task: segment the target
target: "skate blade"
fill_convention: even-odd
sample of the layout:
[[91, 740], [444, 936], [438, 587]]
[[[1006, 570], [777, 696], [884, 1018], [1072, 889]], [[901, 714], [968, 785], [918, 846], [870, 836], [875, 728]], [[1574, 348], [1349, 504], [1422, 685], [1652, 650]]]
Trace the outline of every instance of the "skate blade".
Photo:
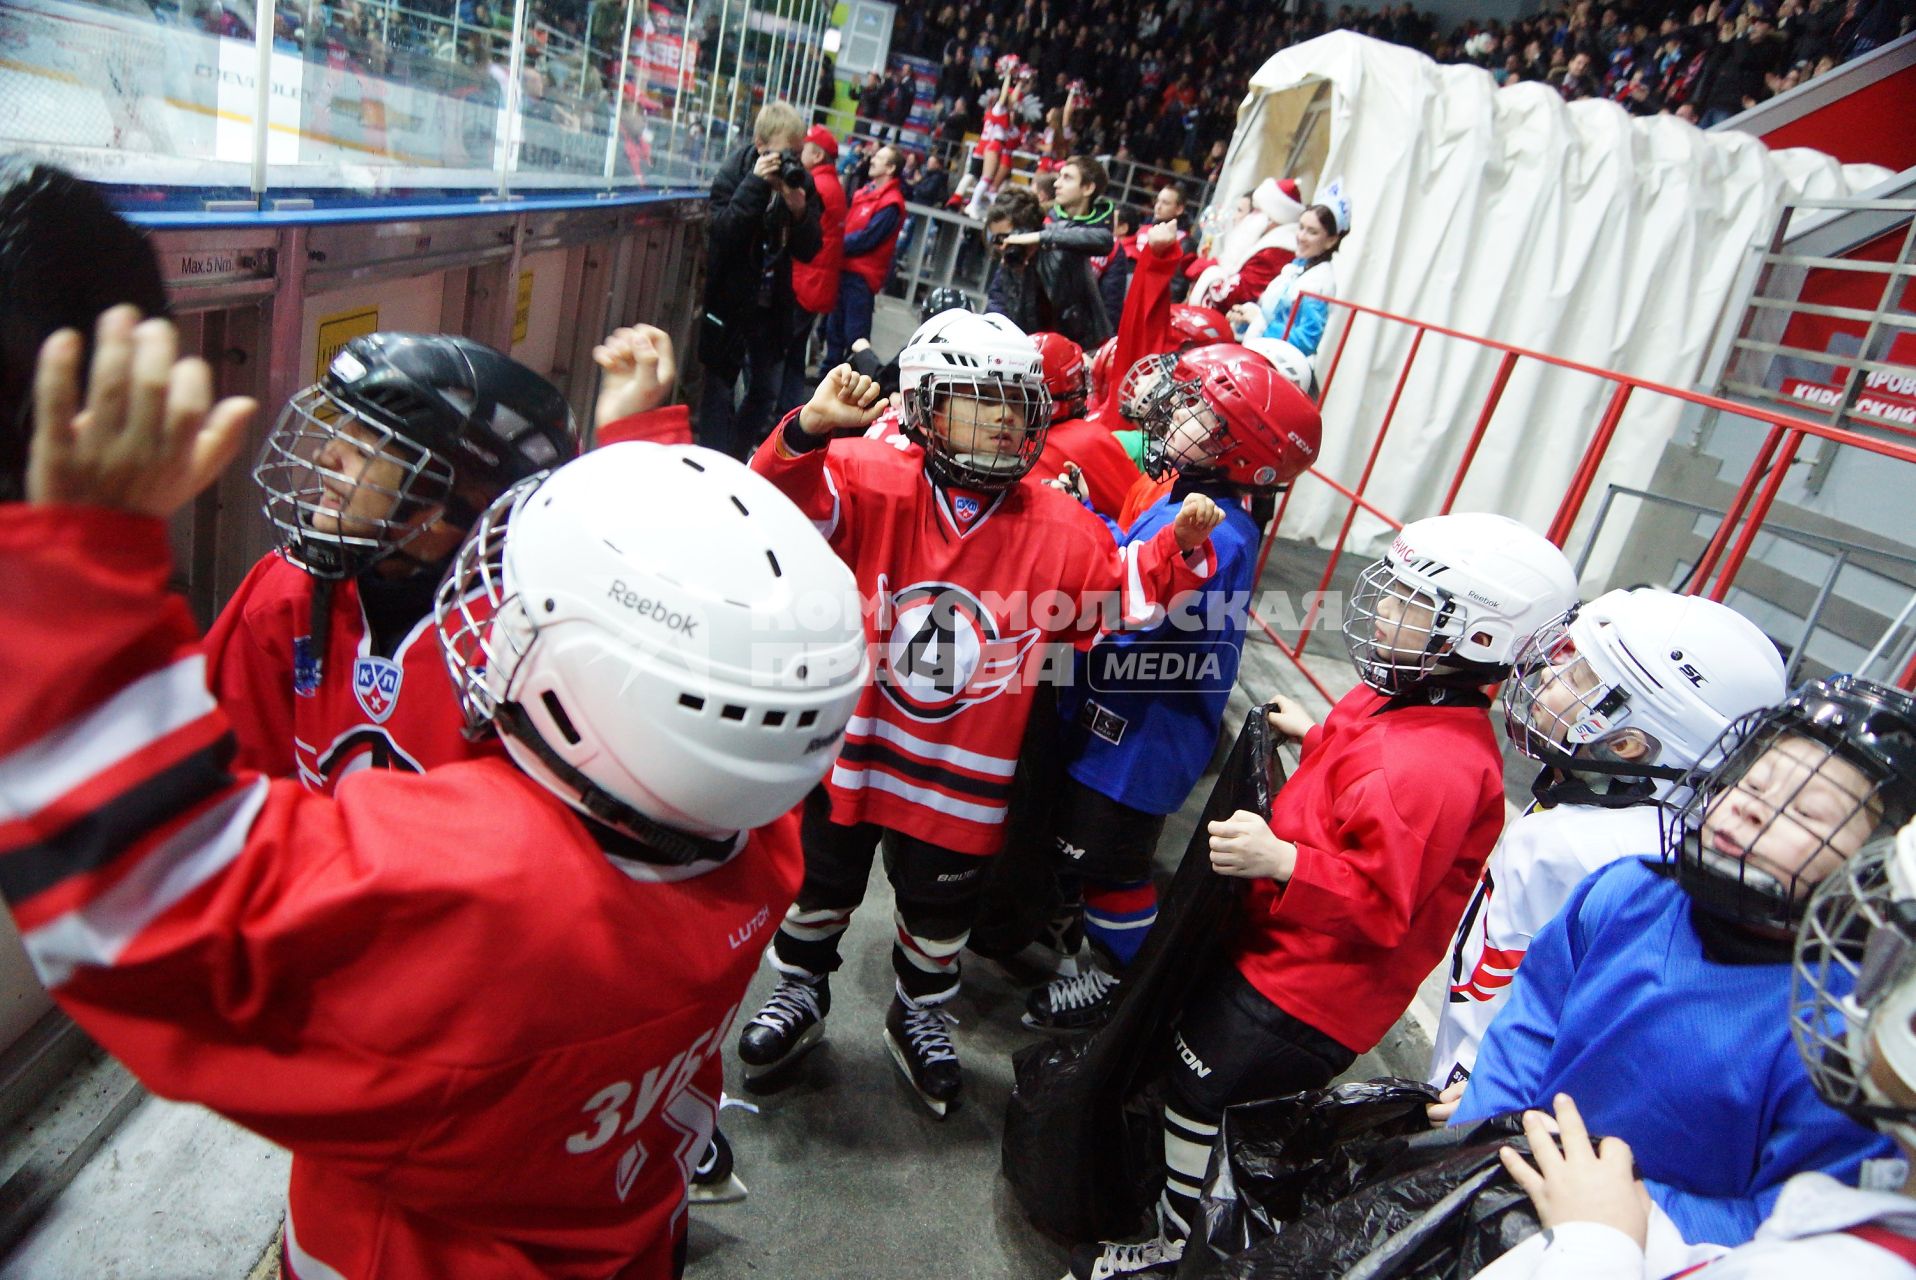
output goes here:
[[1102, 1022], [1083, 1026], [1068, 1026], [1036, 1019], [1029, 1011], [1020, 1016], [1022, 1025], [1031, 1030], [1054, 1036], [1066, 1036], [1083, 1035], [1098, 1030], [1103, 1024]]
[[936, 1117], [940, 1119], [946, 1118], [950, 1104], [946, 1101], [933, 1098], [919, 1089], [911, 1075], [908, 1063], [902, 1049], [887, 1030], [885, 1037], [887, 1048], [904, 1081], [921, 1103]]
[[740, 1202], [748, 1197], [747, 1188], [734, 1172], [721, 1183], [709, 1185], [691, 1184], [688, 1194], [689, 1203], [696, 1205], [722, 1205]]
[[772, 1063], [762, 1066], [743, 1064], [743, 1078], [746, 1084], [753, 1085], [772, 1077], [792, 1066], [823, 1039], [823, 1021], [808, 1028], [787, 1053]]

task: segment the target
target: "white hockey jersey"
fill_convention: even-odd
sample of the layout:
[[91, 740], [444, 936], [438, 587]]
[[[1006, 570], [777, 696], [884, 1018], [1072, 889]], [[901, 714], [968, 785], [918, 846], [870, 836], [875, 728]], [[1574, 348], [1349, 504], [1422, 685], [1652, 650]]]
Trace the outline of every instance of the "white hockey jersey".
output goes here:
[[1660, 809], [1648, 803], [1625, 808], [1570, 805], [1534, 808], [1507, 826], [1465, 911], [1454, 940], [1447, 975], [1448, 992], [1435, 1038], [1428, 1082], [1439, 1088], [1469, 1076], [1485, 1034], [1505, 1001], [1513, 977], [1534, 935], [1561, 909], [1575, 885], [1592, 872], [1622, 857], [1656, 855], [1660, 848]]
[[1472, 1280], [1660, 1280], [1686, 1276], [1698, 1280], [1806, 1280], [1813, 1277], [1846, 1280], [1916, 1280], [1916, 1266], [1907, 1260], [1916, 1236], [1916, 1200], [1894, 1192], [1858, 1190], [1815, 1172], [1796, 1175], [1785, 1185], [1774, 1209], [1750, 1242], [1731, 1250], [1714, 1244], [1686, 1245], [1667, 1216], [1653, 1207], [1646, 1249], [1615, 1228], [1589, 1222], [1568, 1222], [1530, 1237], [1479, 1273]]

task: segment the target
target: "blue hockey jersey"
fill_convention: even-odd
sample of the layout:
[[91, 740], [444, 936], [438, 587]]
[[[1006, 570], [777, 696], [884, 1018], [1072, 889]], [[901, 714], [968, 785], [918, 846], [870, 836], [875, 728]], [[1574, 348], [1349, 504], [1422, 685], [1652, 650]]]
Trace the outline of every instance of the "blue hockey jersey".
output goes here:
[[1854, 1186], [1865, 1161], [1895, 1154], [1890, 1140], [1840, 1114], [1816, 1097], [1789, 1032], [1790, 964], [1719, 963], [1707, 958], [1684, 891], [1644, 859], [1627, 858], [1592, 873], [1576, 887], [1561, 913], [1536, 935], [1517, 974], [1509, 1003], [1489, 1028], [1453, 1126], [1528, 1107], [1548, 1109], [1557, 1092], [1571, 1095], [1593, 1134], [1619, 1136], [1629, 1143], [1649, 1190], [1691, 1243], [1741, 1244], [1751, 1238], [1792, 1175], [1820, 1170]]
[[1210, 535], [1217, 566], [1202, 589], [1185, 593], [1159, 625], [1147, 631], [1114, 633], [1077, 658], [1071, 684], [1059, 692], [1065, 761], [1072, 778], [1109, 798], [1146, 813], [1165, 814], [1178, 810], [1211, 759], [1223, 713], [1238, 671], [1262, 532], [1232, 488], [1213, 482], [1182, 480], [1123, 532], [1108, 520], [1121, 545], [1147, 541], [1175, 520], [1186, 494], [1204, 492], [1224, 509], [1225, 519]]

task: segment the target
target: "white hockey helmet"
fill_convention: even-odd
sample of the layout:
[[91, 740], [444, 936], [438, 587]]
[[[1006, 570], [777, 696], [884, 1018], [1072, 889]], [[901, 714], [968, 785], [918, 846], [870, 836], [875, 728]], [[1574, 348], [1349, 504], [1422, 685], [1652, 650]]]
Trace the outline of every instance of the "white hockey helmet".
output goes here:
[[767, 824], [800, 802], [829, 768], [868, 671], [853, 575], [789, 499], [742, 463], [705, 448], [634, 442], [610, 445], [508, 491], [480, 517], [437, 596], [436, 621], [470, 730], [496, 725], [515, 762], [573, 806], [636, 836], [668, 862], [696, 860], [698, 841], [674, 840], [674, 832], [709, 840]]
[[1911, 822], [1892, 841], [1879, 840], [1866, 847], [1817, 887], [1796, 939], [1791, 999], [1791, 1030], [1812, 1085], [1825, 1103], [1898, 1139], [1905, 1148], [1916, 1148], [1916, 1107], [1891, 1099], [1878, 1080], [1885, 1070], [1901, 1083], [1905, 1094], [1916, 1095], [1916, 822]]
[[1780, 702], [1787, 693], [1784, 666], [1775, 646], [1756, 625], [1722, 603], [1654, 588], [1612, 591], [1574, 609], [1537, 632], [1521, 650], [1503, 692], [1506, 729], [1513, 746], [1528, 757], [1572, 768], [1629, 732], [1644, 740], [1643, 775], [1659, 779], [1658, 794], [1668, 794], [1670, 783], [1705, 759], [1713, 743], [1736, 717]]
[[[1036, 343], [1008, 318], [999, 314], [976, 315], [958, 308], [931, 317], [915, 331], [899, 355], [899, 382], [906, 428], [925, 449], [927, 467], [936, 478], [951, 484], [986, 489], [1004, 488], [1022, 478], [1038, 460], [1049, 425], [1050, 399], [1046, 391], [1042, 356]], [[985, 448], [985, 428], [948, 414], [946, 432], [936, 430], [933, 413], [946, 411], [953, 395], [974, 402], [969, 417], [982, 421], [1009, 417], [1023, 424], [992, 448]]]
[[1398, 533], [1385, 556], [1362, 571], [1344, 612], [1343, 630], [1348, 651], [1363, 683], [1392, 696], [1443, 668], [1480, 675], [1486, 683], [1501, 677], [1528, 636], [1576, 602], [1576, 580], [1570, 564], [1556, 546], [1512, 518], [1486, 513], [1457, 513], [1413, 521]]
[[1281, 339], [1260, 337], [1246, 339], [1242, 344], [1266, 358], [1296, 388], [1314, 401], [1318, 398], [1319, 389], [1312, 359], [1289, 342]]

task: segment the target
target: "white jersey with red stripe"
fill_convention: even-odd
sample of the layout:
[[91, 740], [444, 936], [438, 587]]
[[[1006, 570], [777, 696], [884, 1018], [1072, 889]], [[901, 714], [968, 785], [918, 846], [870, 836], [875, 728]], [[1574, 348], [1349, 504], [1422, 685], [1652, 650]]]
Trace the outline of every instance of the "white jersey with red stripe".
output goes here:
[[980, 136], [981, 143], [989, 144], [1003, 144], [1010, 141], [1014, 135], [1009, 109], [1001, 109], [995, 106], [986, 111], [983, 119]]
[[387, 655], [375, 653], [356, 580], [335, 583], [324, 664], [315, 663], [310, 641], [313, 579], [275, 551], [256, 564], [215, 621], [204, 642], [210, 686], [227, 711], [238, 746], [236, 765], [275, 777], [296, 777], [313, 791], [328, 793], [349, 773], [370, 767], [415, 772], [464, 760], [501, 754], [495, 740], [468, 741], [429, 610], [420, 617]]
[[1199, 588], [1215, 566], [1211, 545], [1182, 555], [1169, 525], [1155, 538], [1119, 548], [1102, 522], [1077, 502], [1028, 478], [1001, 491], [983, 493], [934, 485], [926, 475], [922, 447], [901, 439], [842, 438], [796, 456], [785, 449], [782, 424], [761, 446], [751, 463], [799, 505], [852, 568], [865, 602], [874, 678], [862, 695], [827, 783], [838, 823], [872, 822], [959, 852], [991, 856], [1001, 847], [1012, 782], [1046, 641], [1090, 639], [1105, 630], [1156, 626], [1176, 592]]
[[1447, 992], [1433, 1046], [1429, 1080], [1437, 1088], [1468, 1077], [1485, 1034], [1506, 1001], [1512, 979], [1536, 933], [1559, 912], [1575, 886], [1590, 873], [1622, 857], [1656, 855], [1660, 848], [1660, 811], [1653, 803], [1619, 808], [1567, 805], [1534, 808], [1508, 825], [1491, 854], [1456, 933], [1446, 974]]
[[793, 898], [803, 866], [792, 815], [683, 868], [656, 867], [631, 840], [590, 828], [565, 803], [503, 759], [472, 760], [419, 774], [360, 770], [328, 796], [230, 767], [233, 744], [183, 600], [171, 593], [165, 524], [109, 511], [0, 505], [0, 824], [0, 883], [35, 971], [70, 1015], [157, 1094], [201, 1103], [293, 1152], [285, 1256], [293, 1279], [668, 1280], [684, 1240], [686, 1178], [710, 1138], [721, 1084], [721, 1051], [767, 935]]

